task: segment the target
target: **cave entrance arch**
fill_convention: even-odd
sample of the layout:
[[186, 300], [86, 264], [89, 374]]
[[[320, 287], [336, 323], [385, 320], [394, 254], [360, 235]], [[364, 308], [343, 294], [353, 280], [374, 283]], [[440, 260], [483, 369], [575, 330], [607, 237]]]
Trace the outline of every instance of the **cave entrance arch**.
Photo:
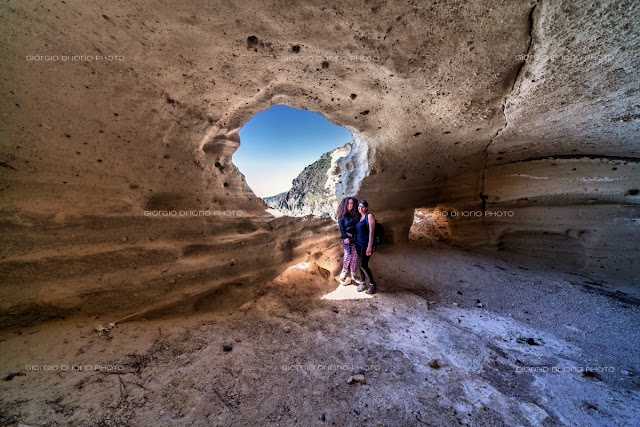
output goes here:
[[239, 131], [240, 145], [232, 157], [232, 162], [244, 176], [246, 183], [256, 196], [264, 200], [268, 206], [267, 211], [275, 216], [334, 216], [340, 198], [348, 187], [345, 173], [359, 168], [352, 161], [356, 146], [353, 133], [350, 129], [332, 123], [319, 113], [303, 109], [299, 110], [283, 104], [278, 104], [255, 114]]

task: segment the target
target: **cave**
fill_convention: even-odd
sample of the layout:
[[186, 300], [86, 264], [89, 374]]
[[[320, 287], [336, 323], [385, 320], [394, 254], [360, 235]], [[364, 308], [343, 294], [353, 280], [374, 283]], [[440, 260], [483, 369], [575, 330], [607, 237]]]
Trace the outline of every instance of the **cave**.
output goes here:
[[[638, 425], [640, 369], [636, 346], [640, 339], [640, 124], [638, 57], [640, 3], [630, 0], [417, 1], [231, 2], [218, 1], [97, 3], [74, 0], [39, 3], [9, 0], [0, 5], [2, 23], [0, 143], [1, 205], [0, 424], [14, 425]], [[339, 168], [343, 187], [339, 194], [366, 200], [376, 220], [385, 226], [384, 241], [370, 259], [378, 291], [369, 297], [333, 279], [342, 269], [343, 249], [335, 217], [273, 217], [232, 161], [241, 143], [240, 130], [255, 114], [281, 104], [316, 112], [351, 131], [357, 147]]]

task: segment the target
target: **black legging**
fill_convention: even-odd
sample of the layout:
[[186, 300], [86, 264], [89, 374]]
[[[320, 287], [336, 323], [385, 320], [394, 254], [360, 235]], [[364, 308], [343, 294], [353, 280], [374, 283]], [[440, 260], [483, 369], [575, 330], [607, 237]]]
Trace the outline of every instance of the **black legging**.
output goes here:
[[356, 249], [358, 260], [360, 267], [362, 278], [363, 283], [365, 283], [365, 279], [368, 279], [370, 285], [375, 285], [371, 270], [369, 268], [368, 264], [371, 257], [370, 255], [366, 255], [367, 248], [362, 246], [356, 242]]

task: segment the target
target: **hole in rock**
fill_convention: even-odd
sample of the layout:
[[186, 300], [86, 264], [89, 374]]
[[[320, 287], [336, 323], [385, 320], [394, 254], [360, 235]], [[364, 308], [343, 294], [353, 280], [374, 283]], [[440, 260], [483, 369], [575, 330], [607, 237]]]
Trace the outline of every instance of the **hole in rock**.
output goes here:
[[335, 217], [339, 202], [341, 198], [355, 193], [367, 169], [366, 156], [358, 156], [361, 144], [355, 141], [352, 132], [345, 127], [334, 124], [318, 113], [307, 110], [298, 110], [285, 105], [276, 105], [253, 116], [239, 131], [241, 145], [233, 155], [233, 162], [244, 175], [247, 184], [257, 196], [263, 199], [269, 207], [267, 211], [275, 216], [290, 216], [299, 217], [309, 215]]
[[[419, 241], [427, 245], [431, 244], [446, 243], [450, 242], [450, 222], [457, 215], [456, 211], [450, 210], [444, 207], [419, 208], [414, 211], [414, 219], [411, 227], [409, 231], [409, 239], [415, 241]], [[479, 211], [473, 212], [473, 216], [483, 214]]]

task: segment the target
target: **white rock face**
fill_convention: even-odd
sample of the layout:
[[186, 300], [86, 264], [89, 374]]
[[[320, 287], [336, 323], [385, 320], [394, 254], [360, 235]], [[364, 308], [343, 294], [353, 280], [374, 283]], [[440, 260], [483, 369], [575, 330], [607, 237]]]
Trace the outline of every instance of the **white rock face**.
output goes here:
[[[327, 184], [335, 187], [334, 191], [336, 199], [336, 211], [340, 201], [345, 197], [356, 196], [360, 191], [360, 187], [362, 182], [369, 173], [369, 157], [370, 143], [366, 137], [355, 130], [350, 128], [354, 138], [353, 144], [350, 146], [350, 150], [345, 156], [336, 158], [335, 165], [332, 163], [331, 173]], [[329, 183], [335, 181], [335, 185]]]
[[340, 161], [350, 154], [353, 148], [353, 144], [349, 144], [335, 150], [331, 154], [331, 165], [327, 173], [327, 181], [325, 185], [325, 188], [329, 196], [328, 201], [331, 208], [329, 212], [333, 220], [336, 220], [337, 211], [340, 202], [344, 195], [340, 194], [341, 195], [336, 194], [336, 186], [343, 176], [347, 176], [348, 172], [342, 168], [339, 164]]

